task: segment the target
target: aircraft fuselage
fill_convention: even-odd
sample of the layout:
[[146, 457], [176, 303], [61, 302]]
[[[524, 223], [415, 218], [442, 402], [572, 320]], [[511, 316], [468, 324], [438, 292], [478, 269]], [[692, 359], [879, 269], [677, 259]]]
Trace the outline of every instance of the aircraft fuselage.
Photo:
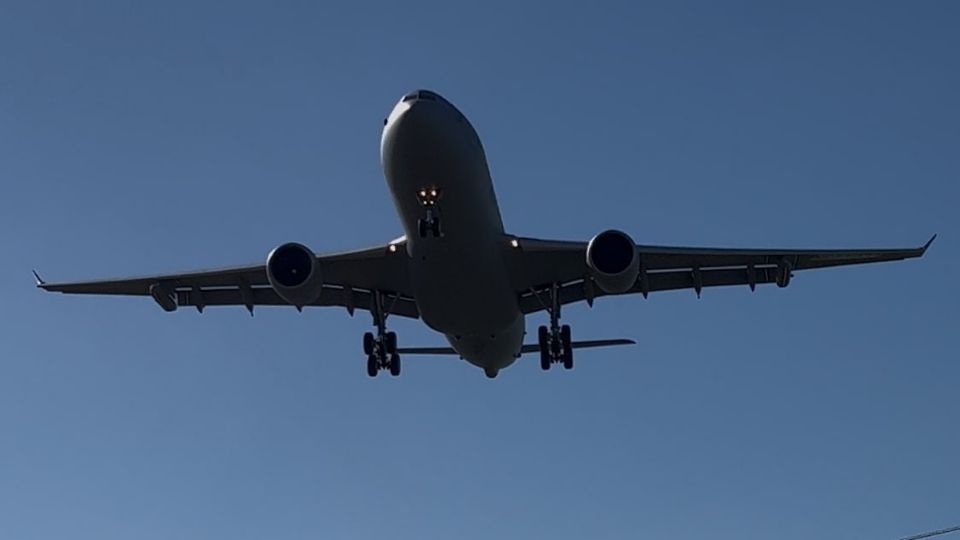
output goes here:
[[[451, 345], [464, 359], [492, 373], [509, 365], [519, 356], [524, 335], [524, 320], [507, 271], [505, 256], [510, 248], [504, 229], [483, 147], [475, 130], [460, 111], [441, 97], [431, 92], [419, 91], [406, 95], [395, 107], [387, 119], [381, 142], [381, 160], [387, 182], [406, 236], [413, 286], [422, 320], [431, 328], [444, 334]], [[439, 221], [439, 235], [422, 234], [421, 223], [429, 217]]]

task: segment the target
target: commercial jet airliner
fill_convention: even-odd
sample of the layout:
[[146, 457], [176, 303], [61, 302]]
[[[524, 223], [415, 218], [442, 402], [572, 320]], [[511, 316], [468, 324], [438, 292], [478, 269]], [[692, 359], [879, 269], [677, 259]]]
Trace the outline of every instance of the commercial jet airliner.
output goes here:
[[[455, 106], [435, 92], [420, 89], [403, 96], [384, 121], [380, 148], [383, 171], [405, 234], [384, 245], [342, 253], [318, 254], [298, 243], [286, 243], [271, 250], [264, 263], [229, 268], [142, 277], [67, 283], [46, 283], [36, 275], [39, 288], [65, 293], [151, 296], [166, 312], [191, 305], [201, 312], [208, 306], [238, 305], [253, 313], [254, 306], [341, 306], [352, 315], [357, 308], [371, 313], [375, 330], [362, 336], [367, 372], [372, 378], [382, 369], [399, 376], [402, 354], [451, 354], [481, 368], [490, 379], [525, 353], [538, 353], [543, 371], [555, 364], [572, 369], [574, 349], [635, 343], [626, 339], [573, 341], [569, 325], [560, 325], [561, 306], [582, 301], [591, 305], [604, 295], [639, 294], [690, 288], [699, 296], [705, 287], [775, 283], [786, 288], [795, 271], [844, 265], [900, 260], [922, 256], [934, 239], [917, 248], [847, 250], [725, 249], [638, 245], [625, 231], [605, 230], [586, 242], [533, 239], [505, 232], [482, 144], [474, 128]], [[429, 327], [445, 336], [451, 347], [402, 347], [386, 324], [390, 315], [422, 319]], [[524, 344], [526, 315], [544, 310], [549, 316], [549, 324], [538, 328], [536, 343]]]

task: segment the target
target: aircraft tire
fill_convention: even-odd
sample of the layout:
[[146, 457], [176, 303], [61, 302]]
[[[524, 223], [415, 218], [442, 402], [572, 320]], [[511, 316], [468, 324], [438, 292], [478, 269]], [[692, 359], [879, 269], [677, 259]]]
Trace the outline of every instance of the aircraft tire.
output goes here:
[[367, 362], [367, 372], [368, 376], [372, 377], [376, 377], [379, 370], [378, 362], [376, 356], [369, 354]]
[[374, 335], [370, 332], [366, 332], [363, 336], [363, 351], [365, 355], [369, 356], [373, 354], [374, 348]]
[[561, 355], [564, 369], [569, 370], [573, 368], [573, 354], [571, 333], [571, 329], [569, 325], [562, 325], [560, 333], [560, 338], [562, 351]]
[[538, 329], [538, 343], [540, 351], [540, 366], [542, 370], [546, 371], [550, 369], [551, 362], [549, 345], [548, 332], [546, 326], [540, 326]]
[[387, 332], [385, 338], [385, 343], [386, 353], [389, 355], [395, 354], [397, 347], [397, 334], [394, 332]]
[[389, 367], [390, 372], [392, 376], [399, 376], [401, 371], [401, 363], [399, 354], [393, 353], [390, 358]]

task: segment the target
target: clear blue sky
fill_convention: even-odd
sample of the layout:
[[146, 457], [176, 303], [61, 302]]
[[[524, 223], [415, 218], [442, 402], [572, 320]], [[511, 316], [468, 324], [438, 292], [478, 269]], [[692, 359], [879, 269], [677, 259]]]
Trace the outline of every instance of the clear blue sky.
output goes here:
[[[601, 538], [887, 539], [960, 522], [960, 314], [960, 217], [960, 4], [951, 1], [796, 4], [725, 2], [595, 6], [573, 3], [459, 5], [429, 1], [380, 3], [4, 2], [0, 7], [0, 302], [0, 539]], [[35, 291], [30, 268], [56, 281], [256, 262], [281, 241], [298, 240], [321, 252], [375, 244], [400, 234], [377, 159], [382, 119], [402, 93], [420, 86], [438, 90], [465, 111], [485, 143], [506, 226], [512, 233], [584, 240], [606, 227], [622, 227], [643, 243], [792, 247], [912, 246], [939, 232], [941, 238], [921, 261], [798, 274], [790, 288], [730, 289], [618, 298], [565, 310], [578, 338], [632, 337], [640, 346], [581, 353], [575, 371], [545, 373], [526, 359], [492, 381], [459, 360], [408, 358], [401, 378], [367, 378], [359, 342], [371, 319], [340, 310], [260, 309], [253, 319], [241, 308], [163, 313], [150, 299], [70, 297]], [[393, 321], [404, 345], [443, 343], [417, 321]]]

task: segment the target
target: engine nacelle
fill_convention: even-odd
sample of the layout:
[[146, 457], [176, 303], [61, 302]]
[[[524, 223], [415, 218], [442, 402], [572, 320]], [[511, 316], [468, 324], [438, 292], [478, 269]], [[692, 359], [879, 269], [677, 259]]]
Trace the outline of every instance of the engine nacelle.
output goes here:
[[313, 303], [320, 295], [323, 285], [319, 264], [314, 253], [306, 247], [298, 243], [286, 243], [272, 250], [266, 260], [266, 271], [269, 283], [280, 297], [287, 302], [299, 308]]
[[586, 263], [597, 286], [605, 292], [613, 294], [624, 293], [633, 287], [637, 280], [640, 268], [640, 263], [636, 245], [630, 236], [619, 230], [608, 230], [598, 234], [590, 240], [586, 253]]

